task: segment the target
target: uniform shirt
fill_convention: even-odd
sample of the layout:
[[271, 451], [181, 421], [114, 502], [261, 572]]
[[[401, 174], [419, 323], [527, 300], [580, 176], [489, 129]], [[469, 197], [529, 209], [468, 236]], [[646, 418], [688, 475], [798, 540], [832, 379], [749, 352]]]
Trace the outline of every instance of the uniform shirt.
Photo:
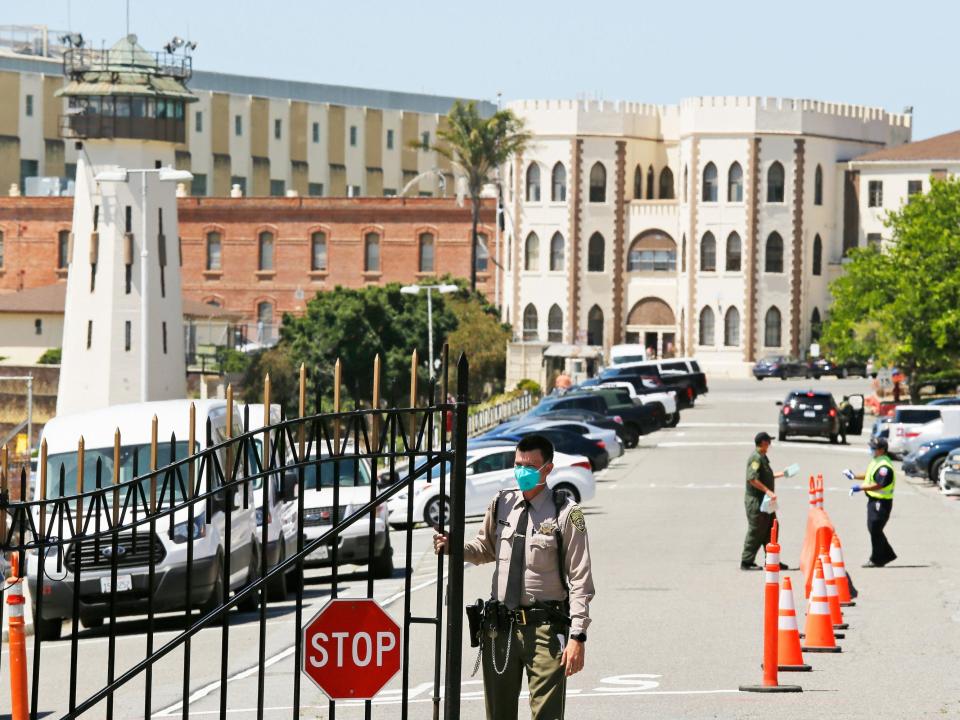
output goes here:
[[[521, 594], [521, 605], [528, 606], [537, 601], [561, 601], [567, 598], [560, 574], [560, 564], [555, 529], [558, 518], [563, 541], [564, 557], [573, 634], [585, 632], [590, 624], [589, 603], [595, 597], [586, 527], [580, 507], [568, 498], [558, 514], [551, 489], [543, 489], [530, 502], [529, 519], [526, 537], [526, 563]], [[506, 593], [514, 531], [523, 508], [524, 498], [519, 489], [502, 492], [489, 506], [476, 539], [464, 544], [464, 559], [476, 565], [496, 561], [492, 584], [492, 598], [502, 602]]]
[[894, 474], [888, 466], [880, 466], [875, 472], [872, 479], [872, 483], [881, 487], [885, 487], [891, 484], [894, 478]]
[[765, 493], [749, 484], [749, 480], [757, 480], [767, 487], [771, 492], [775, 492], [775, 483], [774, 474], [767, 456], [756, 450], [748, 458], [746, 470], [746, 492], [748, 496], [753, 496], [759, 499], [763, 498]]

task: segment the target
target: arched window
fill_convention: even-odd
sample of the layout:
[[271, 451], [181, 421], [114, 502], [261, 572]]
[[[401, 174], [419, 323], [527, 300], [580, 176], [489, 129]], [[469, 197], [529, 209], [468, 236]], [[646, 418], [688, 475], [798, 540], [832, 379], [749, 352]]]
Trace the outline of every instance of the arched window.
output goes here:
[[564, 250], [565, 242], [563, 237], [558, 231], [552, 236], [550, 246], [549, 267], [551, 271], [564, 271]]
[[58, 269], [66, 269], [70, 261], [69, 254], [69, 246], [70, 230], [62, 230], [58, 232]]
[[681, 256], [681, 272], [686, 272], [687, 266], [686, 268], [687, 260], [686, 256], [687, 254], [687, 243], [685, 234], [682, 235]]
[[689, 177], [688, 166], [684, 164], [683, 179], [683, 201], [685, 204], [688, 200], [688, 195]]
[[659, 195], [660, 199], [675, 199], [674, 178], [672, 171], [669, 167], [665, 167], [660, 171], [659, 182]]
[[769, 168], [767, 176], [767, 202], [776, 203], [784, 202], [785, 190], [785, 173], [783, 165], [779, 161], [775, 161]]
[[529, 271], [539, 270], [539, 239], [535, 232], [531, 232], [527, 237], [524, 250], [524, 270]]
[[823, 173], [821, 165], [818, 164], [815, 170], [814, 185], [814, 205], [819, 206], [823, 204]]
[[591, 272], [602, 272], [604, 269], [605, 255], [605, 241], [603, 237], [599, 232], [595, 232], [591, 236], [588, 243], [588, 265], [587, 270]]
[[726, 246], [725, 269], [728, 272], [740, 272], [742, 263], [742, 245], [740, 236], [735, 232], [731, 232], [727, 239]]
[[531, 303], [526, 306], [523, 313], [523, 341], [539, 341], [538, 322], [538, 314], [535, 306]]
[[702, 201], [707, 202], [716, 202], [718, 199], [717, 176], [717, 171], [716, 167], [712, 162], [708, 162], [704, 169], [703, 174]]
[[526, 202], [540, 202], [540, 171], [539, 166], [535, 161], [528, 166], [526, 177]]
[[725, 313], [724, 322], [724, 345], [728, 347], [735, 347], [740, 345], [740, 314], [736, 307], [731, 306]]
[[566, 172], [565, 167], [562, 163], [558, 162], [554, 166], [552, 172], [552, 189], [551, 200], [554, 202], [566, 202]]
[[815, 307], [812, 312], [811, 317], [811, 342], [818, 342], [821, 336], [822, 330], [822, 320], [818, 308]]
[[590, 310], [588, 314], [587, 331], [587, 344], [593, 346], [603, 346], [604, 324], [604, 313], [598, 305], [594, 305]]
[[258, 344], [266, 344], [272, 340], [274, 332], [273, 324], [274, 312], [273, 304], [267, 301], [262, 301], [257, 304], [257, 335], [256, 340]]
[[326, 271], [328, 267], [327, 260], [327, 246], [326, 233], [319, 231], [311, 234], [311, 271]]
[[701, 241], [700, 254], [700, 272], [712, 272], [716, 271], [716, 241], [714, 235], [708, 231], [703, 237]]
[[814, 238], [813, 251], [812, 274], [819, 277], [822, 273], [822, 240], [818, 233]]
[[676, 272], [676, 245], [672, 238], [664, 232], [657, 230], [648, 230], [636, 237], [631, 244], [627, 256], [627, 272]]
[[605, 202], [606, 186], [606, 171], [604, 165], [597, 161], [591, 168], [589, 178], [589, 201], [601, 203]]
[[767, 238], [765, 250], [765, 272], [770, 273], [782, 273], [784, 270], [784, 245], [781, 236], [776, 232], [772, 232]]
[[654, 199], [655, 181], [655, 174], [654, 169], [652, 165], [650, 165], [647, 172], [647, 180], [646, 199]]
[[781, 346], [781, 314], [779, 310], [776, 306], [772, 306], [768, 310], [765, 316], [764, 329], [764, 343], [765, 347], [777, 348]]
[[557, 304], [553, 304], [548, 313], [548, 342], [562, 342], [563, 324], [563, 312]]
[[364, 268], [365, 272], [379, 272], [381, 267], [380, 260], [380, 237], [378, 233], [374, 232], [369, 232], [365, 234], [364, 246], [365, 244]]
[[713, 346], [715, 343], [715, 316], [711, 306], [704, 306], [700, 314], [699, 331], [699, 345], [704, 346]]
[[743, 201], [743, 173], [741, 165], [735, 161], [730, 167], [728, 171], [728, 186], [727, 201], [733, 203], [738, 203]]
[[[424, 273], [430, 273], [434, 272], [434, 237], [432, 233], [425, 232], [420, 234], [419, 239], [419, 272]], [[478, 246], [478, 255], [480, 248]]]
[[638, 200], [643, 198], [642, 188], [643, 174], [641, 167], [638, 164], [635, 168], [633, 179], [633, 198]]
[[274, 234], [268, 231], [263, 231], [259, 233], [258, 244], [259, 244], [258, 261], [258, 269], [261, 271], [270, 271], [274, 270]]

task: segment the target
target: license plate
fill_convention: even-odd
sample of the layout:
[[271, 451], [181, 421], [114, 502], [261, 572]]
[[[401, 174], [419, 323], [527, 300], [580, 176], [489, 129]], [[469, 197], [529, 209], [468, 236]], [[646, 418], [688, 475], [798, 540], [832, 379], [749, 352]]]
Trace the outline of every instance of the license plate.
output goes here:
[[[133, 588], [131, 575], [117, 575], [117, 592], [131, 591]], [[100, 577], [101, 593], [106, 594], [111, 593], [111, 577]]]
[[804, 411], [804, 417], [807, 418], [812, 418], [816, 417], [816, 415], [815, 411]]
[[319, 547], [310, 554], [310, 559], [321, 560], [325, 560], [329, 558], [329, 549], [326, 545], [322, 545]]

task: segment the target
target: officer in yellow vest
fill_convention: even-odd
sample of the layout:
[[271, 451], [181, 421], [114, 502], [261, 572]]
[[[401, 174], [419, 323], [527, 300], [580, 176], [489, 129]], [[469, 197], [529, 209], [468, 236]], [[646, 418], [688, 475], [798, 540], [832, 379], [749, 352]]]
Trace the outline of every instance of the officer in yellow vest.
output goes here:
[[844, 475], [852, 480], [864, 481], [851, 487], [851, 494], [862, 491], [867, 495], [868, 503], [867, 527], [871, 537], [872, 551], [869, 561], [862, 566], [866, 568], [882, 567], [895, 560], [897, 556], [888, 541], [884, 533], [884, 528], [888, 521], [891, 513], [895, 483], [894, 467], [888, 454], [888, 445], [886, 439], [877, 437], [870, 440], [872, 459], [863, 475], [855, 475], [852, 470], [845, 470]]

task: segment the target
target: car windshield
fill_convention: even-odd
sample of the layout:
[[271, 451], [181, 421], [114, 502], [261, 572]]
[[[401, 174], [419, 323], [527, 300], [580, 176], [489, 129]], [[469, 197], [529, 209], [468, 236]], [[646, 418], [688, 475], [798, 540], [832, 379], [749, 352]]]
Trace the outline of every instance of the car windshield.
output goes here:
[[[46, 499], [75, 495], [78, 491], [78, 452], [73, 451], [50, 455], [47, 460], [47, 476]], [[97, 461], [101, 463], [100, 487], [107, 487], [113, 482], [114, 462], [114, 447], [85, 449], [83, 463], [84, 473], [82, 493], [97, 489]], [[118, 477], [120, 483], [134, 479], [134, 458], [136, 458], [137, 474], [143, 475], [150, 467], [150, 444], [120, 446]], [[162, 467], [171, 462], [171, 442], [160, 442], [157, 446], [158, 465]], [[186, 472], [180, 472], [182, 482], [176, 478], [173, 484], [175, 493], [174, 500], [184, 500]], [[188, 455], [188, 441], [177, 442], [173, 450], [173, 459], [182, 459]], [[160, 474], [157, 481], [157, 497], [165, 502], [170, 502], [170, 489], [163, 490], [164, 477]], [[149, 479], [144, 479], [141, 484], [145, 498], [149, 493]], [[105, 493], [107, 503], [112, 503], [114, 493]], [[121, 493], [121, 503], [127, 494], [125, 489]], [[63, 483], [59, 482], [63, 469]], [[199, 451], [198, 445], [194, 451]]]
[[319, 487], [333, 487], [338, 478], [340, 487], [358, 487], [370, 485], [370, 476], [366, 462], [354, 457], [328, 457], [324, 456], [319, 459], [311, 458], [310, 464], [304, 467], [304, 487], [308, 489], [318, 489], [318, 464], [319, 466]]

